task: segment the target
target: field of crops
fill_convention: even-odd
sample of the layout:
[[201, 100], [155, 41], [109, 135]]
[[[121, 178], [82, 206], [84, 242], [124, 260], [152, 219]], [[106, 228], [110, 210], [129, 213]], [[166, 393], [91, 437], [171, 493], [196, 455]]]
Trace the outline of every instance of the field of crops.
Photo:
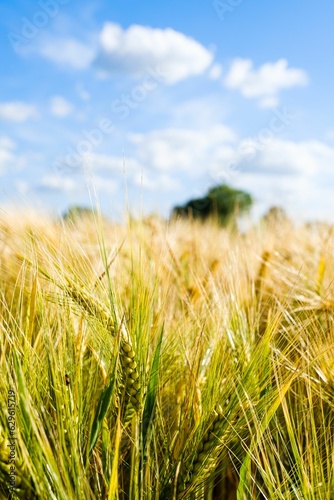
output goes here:
[[0, 217], [0, 498], [69, 500], [106, 499], [157, 500], [206, 499], [331, 500], [334, 496], [334, 295], [334, 228], [322, 225], [294, 226], [288, 221], [260, 224], [243, 234], [208, 223], [180, 220], [167, 223], [155, 218], [118, 225], [89, 217], [70, 222], [45, 220], [39, 215], [17, 215]]

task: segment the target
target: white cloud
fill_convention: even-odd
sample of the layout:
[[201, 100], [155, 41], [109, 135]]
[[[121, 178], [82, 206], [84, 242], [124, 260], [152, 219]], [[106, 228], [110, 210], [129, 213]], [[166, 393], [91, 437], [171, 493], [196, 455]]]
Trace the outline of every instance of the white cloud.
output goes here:
[[281, 59], [276, 62], [265, 63], [257, 69], [253, 69], [253, 62], [249, 59], [234, 59], [228, 73], [224, 79], [224, 83], [227, 88], [234, 89], [238, 89], [245, 98], [259, 98], [261, 107], [273, 107], [278, 105], [278, 95], [280, 90], [290, 88], [297, 86], [304, 86], [308, 84], [308, 78], [307, 74], [304, 70], [295, 68], [289, 68], [287, 60]]
[[78, 183], [77, 179], [75, 179], [63, 176], [62, 177], [58, 177], [54, 175], [43, 176], [37, 187], [41, 190], [45, 190], [65, 192], [74, 192], [78, 190]]
[[41, 191], [48, 191], [71, 194], [84, 194], [88, 192], [88, 189], [96, 188], [98, 192], [111, 194], [116, 191], [118, 184], [115, 180], [97, 175], [95, 175], [91, 181], [85, 178], [83, 175], [74, 177], [52, 175], [48, 175], [43, 177], [37, 186], [37, 189]]
[[139, 161], [137, 151], [134, 151], [133, 157], [128, 155], [126, 157], [94, 153], [90, 155], [90, 168], [93, 174], [94, 183], [99, 192], [113, 192], [123, 184], [125, 179], [128, 184], [142, 188], [146, 190], [153, 191], [157, 190], [166, 191], [177, 190], [179, 187], [179, 182], [173, 177], [175, 172], [161, 172], [154, 170], [149, 166], [143, 164]]
[[32, 105], [19, 101], [12, 101], [10, 102], [4, 102], [0, 103], [0, 119], [7, 121], [19, 122], [23, 122], [31, 118], [34, 118], [38, 116], [37, 109]]
[[[252, 140], [239, 139], [231, 129], [221, 124], [217, 124], [204, 130], [173, 128], [151, 131], [145, 134], [130, 134], [129, 139], [132, 145], [127, 147], [129, 154], [125, 155], [124, 166], [122, 157], [103, 155], [93, 155], [91, 163], [96, 169], [96, 175], [122, 186], [124, 169], [127, 183], [137, 188], [141, 188], [156, 200], [157, 206], [166, 207], [163, 212], [167, 215], [171, 204], [177, 204], [197, 196], [202, 196], [208, 187], [223, 182], [251, 192], [256, 201], [258, 209], [265, 210], [271, 205], [280, 205], [301, 219], [314, 218], [326, 218], [330, 212], [334, 213], [334, 199], [332, 195], [334, 184], [334, 147], [317, 140], [298, 141], [287, 140], [275, 134], [266, 144], [257, 139], [253, 143], [254, 154], [250, 157], [242, 154], [241, 145]], [[151, 203], [144, 196], [144, 203]]]
[[45, 37], [34, 50], [35, 50], [43, 57], [61, 66], [67, 66], [79, 70], [89, 67], [94, 58], [96, 51], [92, 44], [84, 43], [72, 38], [57, 38]]
[[169, 191], [175, 201], [182, 193], [185, 199], [203, 194], [207, 187], [224, 182], [241, 188], [251, 192], [259, 204], [266, 208], [274, 203], [296, 212], [302, 218], [316, 216], [325, 217], [330, 207], [334, 208], [331, 191], [334, 185], [334, 148], [321, 141], [315, 140], [296, 142], [275, 136], [266, 144], [253, 143], [253, 158], [243, 155], [241, 145], [245, 143], [245, 139], [238, 139], [232, 130], [222, 125], [217, 125], [204, 131], [184, 129], [168, 129], [152, 131], [146, 134], [132, 134], [129, 138], [133, 144], [132, 164], [137, 166], [133, 173], [136, 184], [153, 191]]
[[[331, 192], [334, 185], [334, 147], [318, 140], [298, 141], [287, 140], [275, 135], [265, 143], [261, 142], [259, 133], [256, 139], [241, 139], [229, 128], [221, 124], [199, 129], [171, 128], [151, 131], [145, 134], [129, 134], [125, 157], [114, 155], [91, 153], [89, 165], [92, 169], [96, 187], [99, 192], [113, 194], [113, 200], [121, 196], [124, 177], [129, 187], [133, 203], [141, 189], [146, 193], [143, 197], [144, 205], [148, 210], [155, 206], [162, 207], [166, 216], [172, 204], [177, 204], [197, 196], [202, 196], [208, 187], [223, 182], [251, 192], [259, 206], [264, 210], [274, 204], [282, 206], [291, 212], [299, 214], [301, 218], [324, 217], [332, 210], [334, 214], [334, 199]], [[43, 179], [40, 188], [72, 194], [73, 192], [85, 195], [87, 188], [82, 169], [78, 174], [60, 179], [52, 176]], [[242, 147], [246, 142], [253, 151], [252, 157], [245, 155]], [[3, 144], [8, 146], [10, 152], [10, 144], [7, 139]]]
[[146, 167], [152, 170], [163, 172], [177, 172], [186, 171], [192, 175], [199, 175], [207, 170], [210, 165], [218, 163], [233, 154], [233, 145], [237, 139], [235, 134], [229, 127], [222, 125], [214, 125], [210, 129], [202, 130], [180, 129], [173, 128], [153, 131], [147, 134], [132, 134], [128, 137], [137, 147], [137, 154], [140, 161]]
[[72, 113], [73, 108], [72, 104], [67, 101], [64, 97], [60, 96], [53, 96], [51, 99], [50, 104], [50, 108], [51, 112], [54, 116], [61, 117], [65, 117]]
[[[109, 183], [115, 187], [118, 182], [124, 182], [124, 176], [127, 182], [136, 186], [153, 191], [157, 189], [167, 191], [178, 188], [178, 183], [168, 174], [157, 172], [152, 172], [152, 170], [140, 162], [137, 157], [137, 153], [135, 151], [135, 157], [129, 156], [124, 157], [98, 154], [93, 154], [90, 159], [93, 171], [99, 174], [103, 173], [103, 176], [93, 176], [98, 182], [97, 186], [102, 192], [105, 187]], [[104, 177], [108, 175], [110, 177]]]
[[119, 25], [109, 22], [104, 25], [100, 37], [101, 49], [96, 60], [96, 64], [107, 73], [115, 75], [124, 75], [137, 78], [142, 76], [148, 67], [155, 69], [159, 67], [164, 76], [165, 83], [174, 84], [189, 77], [202, 74], [210, 65], [213, 59], [212, 53], [197, 41], [185, 35], [170, 28], [160, 29], [137, 25], [133, 25], [126, 29], [122, 29]]
[[288, 161], [298, 169], [300, 173], [308, 173], [312, 175], [316, 175], [324, 173], [332, 175], [334, 162], [334, 149], [319, 141], [315, 140], [311, 140], [306, 142], [295, 143], [286, 141], [278, 141], [276, 152], [276, 155], [280, 150], [285, 156], [287, 161]]
[[[54, 37], [47, 35], [41, 36], [37, 42], [24, 49], [25, 54], [37, 54], [60, 66], [68, 67], [77, 70], [87, 69], [94, 63], [99, 70], [99, 76], [115, 75], [136, 78], [141, 78], [149, 70], [155, 73], [159, 79], [168, 85], [174, 84], [190, 77], [200, 75], [209, 70], [209, 78], [218, 79], [222, 73], [220, 64], [215, 64], [210, 68], [214, 58], [213, 53], [196, 40], [171, 28], [162, 29], [139, 25], [133, 25], [126, 29], [115, 23], [107, 22], [103, 27], [98, 38], [96, 33], [90, 36], [88, 41], [81, 41], [71, 37]], [[85, 91], [80, 91], [81, 99], [88, 100], [89, 94]]]
[[316, 140], [312, 140], [301, 142], [296, 142], [275, 138], [270, 142], [261, 148], [262, 150], [255, 151], [254, 157], [251, 161], [247, 161], [245, 157], [239, 156], [239, 161], [241, 166], [245, 171], [268, 176], [274, 175], [279, 176], [287, 175], [292, 176], [300, 176], [314, 178], [319, 176], [328, 178], [330, 174], [334, 181], [334, 172], [333, 168], [334, 162], [334, 149], [326, 144]]
[[110, 183], [110, 189], [114, 184], [119, 186], [123, 184], [125, 177], [127, 184], [153, 192], [162, 192], [174, 193], [180, 191], [182, 184], [181, 176], [197, 179], [207, 175], [210, 167], [217, 166], [234, 158], [235, 154], [234, 150], [237, 145], [237, 138], [234, 132], [227, 126], [219, 124], [204, 130], [181, 129], [174, 128], [159, 130], [154, 130], [146, 134], [133, 133], [128, 135], [129, 145], [125, 157], [112, 155], [92, 153], [89, 158], [89, 163], [95, 179], [99, 179], [99, 191]]
[[[279, 205], [287, 209], [302, 219], [318, 217], [327, 218], [331, 209], [334, 214], [334, 200], [331, 192], [334, 185], [334, 148], [322, 142], [315, 140], [296, 142], [275, 137], [269, 143], [256, 150], [251, 160], [241, 153], [236, 160], [236, 166], [227, 182], [249, 191], [254, 195], [257, 202], [265, 209], [272, 205]], [[220, 172], [211, 171], [212, 180], [219, 179]]]

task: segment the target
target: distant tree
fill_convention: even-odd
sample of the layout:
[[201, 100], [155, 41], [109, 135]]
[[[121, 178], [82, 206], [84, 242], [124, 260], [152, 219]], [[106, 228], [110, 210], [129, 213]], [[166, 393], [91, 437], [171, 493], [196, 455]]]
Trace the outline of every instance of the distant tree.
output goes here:
[[88, 217], [92, 217], [94, 213], [92, 209], [86, 207], [78, 206], [71, 206], [63, 215], [63, 219], [67, 221], [72, 220], [70, 221], [75, 221], [81, 218]]
[[253, 200], [250, 194], [244, 191], [234, 189], [224, 184], [210, 189], [204, 197], [190, 200], [185, 205], [177, 206], [173, 209], [173, 215], [183, 217], [191, 217], [204, 220], [210, 218], [216, 218], [223, 225], [227, 223], [236, 216], [248, 211], [252, 207]]
[[275, 223], [279, 222], [280, 223], [288, 221], [289, 219], [284, 209], [278, 206], [273, 206], [268, 209], [268, 210], [264, 215], [262, 220], [266, 223]]

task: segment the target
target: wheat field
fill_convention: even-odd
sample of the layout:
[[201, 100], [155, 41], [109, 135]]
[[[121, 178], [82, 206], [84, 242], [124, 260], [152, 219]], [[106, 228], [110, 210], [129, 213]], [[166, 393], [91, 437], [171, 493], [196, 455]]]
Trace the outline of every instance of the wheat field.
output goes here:
[[203, 499], [208, 500], [299, 499], [322, 500], [334, 498], [334, 321], [334, 228], [319, 224], [295, 226], [289, 221], [258, 224], [244, 233], [210, 223], [180, 220], [167, 222], [154, 218], [117, 224], [104, 221], [99, 215], [66, 222], [29, 214], [0, 215], [0, 404], [0, 498], [159, 500]]

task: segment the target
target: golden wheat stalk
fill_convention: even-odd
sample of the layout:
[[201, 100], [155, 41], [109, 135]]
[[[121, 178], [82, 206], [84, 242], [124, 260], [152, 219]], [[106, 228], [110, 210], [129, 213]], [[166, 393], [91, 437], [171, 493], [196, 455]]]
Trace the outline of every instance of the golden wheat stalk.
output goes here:
[[225, 420], [222, 409], [218, 404], [213, 412], [211, 424], [204, 434], [197, 448], [194, 458], [191, 463], [186, 466], [186, 471], [183, 475], [183, 486], [180, 493], [181, 496], [192, 484], [194, 484], [209, 473], [215, 465], [215, 457], [214, 452], [217, 446], [221, 445], [219, 438], [219, 432], [224, 420]]
[[[29, 498], [29, 493], [31, 492], [30, 479], [27, 473], [26, 469], [22, 460], [15, 459], [14, 466], [9, 461], [9, 457], [8, 438], [6, 439], [0, 432], [0, 484], [6, 485], [9, 489], [10, 481], [10, 470], [14, 467], [15, 473], [15, 496], [22, 498]], [[13, 494], [8, 491], [8, 498], [14, 498]]]
[[[136, 411], [139, 411], [141, 403], [141, 387], [139, 381], [138, 363], [136, 360], [136, 356], [131, 339], [123, 320], [120, 323], [120, 359], [123, 372], [125, 391], [129, 399]], [[116, 331], [113, 319], [107, 309], [97, 298], [92, 296], [75, 283], [71, 282], [65, 288], [67, 295], [92, 317], [98, 319], [108, 330], [114, 337]]]
[[139, 411], [141, 404], [141, 386], [139, 380], [140, 376], [138, 370], [138, 365], [136, 359], [136, 355], [134, 350], [128, 333], [123, 323], [121, 329], [121, 337], [120, 344], [121, 348], [120, 353], [120, 360], [124, 371], [125, 385], [125, 390], [132, 404], [136, 411]]
[[266, 276], [268, 267], [268, 262], [271, 256], [270, 252], [265, 250], [262, 255], [261, 259], [261, 263], [254, 284], [255, 292], [257, 299], [260, 295], [262, 290], [263, 282]]
[[114, 325], [112, 319], [109, 314], [107, 308], [95, 297], [93, 297], [84, 290], [78, 285], [72, 282], [67, 284], [64, 288], [65, 291], [70, 298], [92, 317], [96, 319], [101, 323], [109, 329], [107, 330], [114, 332]]

